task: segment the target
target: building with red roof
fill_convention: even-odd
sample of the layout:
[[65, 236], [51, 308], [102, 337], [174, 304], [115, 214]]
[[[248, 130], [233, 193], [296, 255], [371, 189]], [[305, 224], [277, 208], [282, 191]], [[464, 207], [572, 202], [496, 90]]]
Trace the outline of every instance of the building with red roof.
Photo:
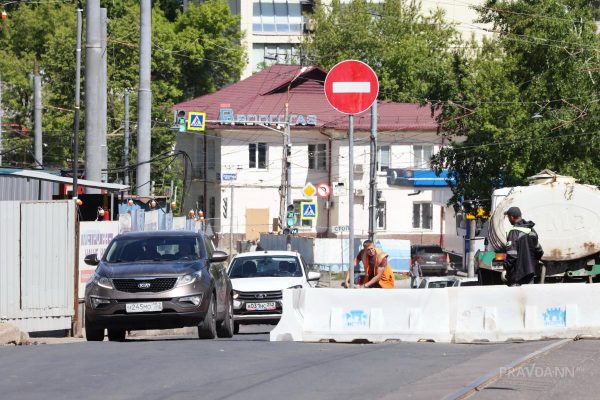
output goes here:
[[[347, 190], [351, 170], [354, 183], [355, 237], [366, 237], [368, 233], [370, 147], [369, 140], [371, 125], [370, 110], [355, 116], [354, 159], [349, 162], [348, 117], [335, 110], [327, 101], [323, 87], [327, 72], [317, 66], [275, 65], [219, 91], [174, 105], [175, 114], [205, 113], [205, 132], [188, 131], [178, 134], [177, 147], [190, 155], [192, 181], [184, 201], [185, 210], [200, 208], [216, 232], [228, 238], [231, 231], [237, 240], [255, 240], [261, 232], [280, 232], [279, 221], [286, 208], [282, 186], [284, 171], [284, 135], [287, 107], [290, 124], [291, 199], [297, 216], [301, 218], [301, 202], [316, 201], [318, 211], [315, 219], [298, 219], [296, 226], [302, 236], [336, 237], [333, 227], [348, 225], [349, 201]], [[414, 243], [439, 243], [459, 249], [463, 244], [449, 242], [454, 234], [454, 213], [444, 205], [451, 193], [444, 178], [436, 177], [430, 169], [429, 158], [442, 146], [442, 138], [437, 135], [438, 127], [430, 107], [403, 103], [378, 102], [377, 181], [377, 238], [409, 239]], [[325, 184], [333, 190], [329, 197], [320, 197], [304, 190], [309, 183], [315, 186]]]

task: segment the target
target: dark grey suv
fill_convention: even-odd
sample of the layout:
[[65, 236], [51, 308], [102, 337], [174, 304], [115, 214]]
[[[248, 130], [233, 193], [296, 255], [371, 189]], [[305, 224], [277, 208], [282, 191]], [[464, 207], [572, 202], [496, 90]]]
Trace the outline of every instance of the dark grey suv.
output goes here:
[[114, 238], [107, 248], [101, 260], [94, 254], [86, 256], [85, 263], [98, 266], [86, 286], [85, 297], [85, 321], [86, 337], [88, 341], [102, 341], [107, 328], [109, 340], [123, 341], [127, 331], [143, 329], [160, 329], [197, 326], [199, 338], [232, 337], [234, 328], [233, 324], [232, 287], [224, 263], [228, 257], [227, 252], [215, 251], [211, 241], [198, 233], [181, 231], [153, 231], [121, 234]]
[[439, 245], [428, 245], [418, 244], [411, 246], [411, 270], [415, 276], [436, 275], [447, 275], [450, 264], [449, 256]]

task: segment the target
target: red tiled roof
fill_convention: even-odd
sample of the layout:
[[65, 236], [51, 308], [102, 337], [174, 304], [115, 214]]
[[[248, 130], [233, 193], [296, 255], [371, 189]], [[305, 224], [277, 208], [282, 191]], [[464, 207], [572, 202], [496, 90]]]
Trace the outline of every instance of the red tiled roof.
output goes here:
[[[276, 115], [284, 115], [286, 99], [288, 99], [290, 114], [317, 115], [317, 127], [344, 130], [348, 130], [348, 117], [334, 109], [327, 101], [323, 87], [327, 72], [317, 66], [302, 67], [295, 65], [279, 65], [272, 66], [245, 79], [222, 89], [220, 91], [177, 104], [173, 108], [177, 110], [207, 112], [207, 127], [217, 128], [222, 125], [216, 122], [221, 108], [231, 108], [235, 114]], [[437, 126], [429, 107], [410, 103], [402, 103], [380, 102], [378, 108], [378, 130], [397, 131], [429, 131], [436, 130]], [[363, 113], [355, 116], [354, 127], [358, 130], [370, 130], [370, 110]], [[251, 129], [257, 126], [239, 125], [230, 126], [231, 129]], [[315, 129], [311, 126], [294, 126], [294, 129]]]

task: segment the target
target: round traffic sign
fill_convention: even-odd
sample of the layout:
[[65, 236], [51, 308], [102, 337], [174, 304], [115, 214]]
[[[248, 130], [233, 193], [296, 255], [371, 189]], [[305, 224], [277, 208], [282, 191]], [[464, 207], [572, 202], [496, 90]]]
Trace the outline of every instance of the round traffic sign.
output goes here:
[[328, 73], [325, 82], [325, 92], [327, 99], [333, 108], [341, 112], [347, 114], [356, 114], [361, 113], [368, 109], [373, 103], [377, 99], [379, 86], [378, 79], [374, 71], [368, 65], [363, 62], [355, 60], [345, 60], [335, 65]]
[[320, 183], [317, 187], [317, 195], [320, 197], [325, 198], [330, 196], [331, 190], [330, 186], [325, 183]]

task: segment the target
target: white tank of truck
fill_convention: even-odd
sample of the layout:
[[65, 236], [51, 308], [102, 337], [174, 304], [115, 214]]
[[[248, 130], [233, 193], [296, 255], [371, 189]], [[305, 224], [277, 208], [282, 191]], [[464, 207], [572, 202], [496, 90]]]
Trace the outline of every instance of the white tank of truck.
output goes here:
[[600, 252], [600, 190], [594, 186], [578, 184], [573, 177], [557, 175], [550, 171], [546, 170], [530, 178], [530, 185], [496, 190], [493, 199], [497, 204], [492, 204], [493, 213], [489, 223], [488, 241], [495, 251], [502, 251], [510, 225], [504, 213], [510, 207], [515, 206], [521, 209], [523, 219], [534, 222], [544, 253], [542, 261], [563, 263], [586, 258]]

